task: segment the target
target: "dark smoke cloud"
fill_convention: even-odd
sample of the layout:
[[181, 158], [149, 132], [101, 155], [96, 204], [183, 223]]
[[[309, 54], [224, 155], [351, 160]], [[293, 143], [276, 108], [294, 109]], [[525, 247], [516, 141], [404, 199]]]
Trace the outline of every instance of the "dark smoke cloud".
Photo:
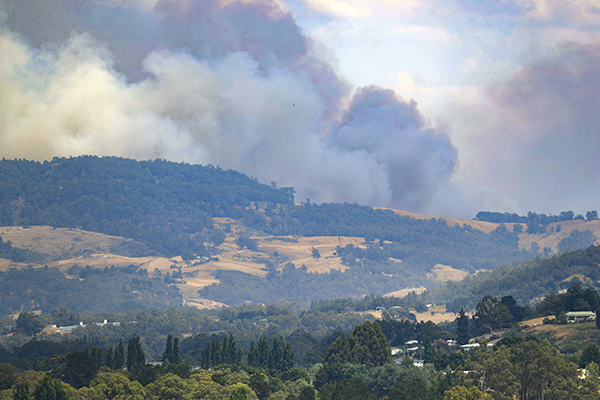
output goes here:
[[295, 186], [300, 199], [308, 197], [315, 201], [345, 201], [423, 211], [439, 188], [449, 179], [457, 164], [457, 152], [445, 133], [428, 125], [413, 102], [404, 102], [391, 91], [375, 87], [359, 88], [350, 100], [350, 86], [336, 74], [335, 69], [322, 55], [322, 50], [301, 32], [293, 17], [272, 1], [153, 0], [0, 0], [6, 18], [0, 41], [0, 148], [1, 156], [46, 159], [56, 155], [107, 154], [145, 159], [159, 157], [180, 161], [207, 163], [240, 170], [263, 181]]
[[386, 170], [391, 192], [391, 202], [406, 209], [418, 209], [422, 204], [427, 204], [438, 189], [440, 181], [451, 175], [457, 163], [458, 153], [446, 134], [427, 128], [415, 102], [404, 102], [391, 90], [372, 86], [357, 89], [348, 109], [342, 117], [342, 122], [329, 139], [333, 146], [345, 152], [363, 152], [369, 155]]

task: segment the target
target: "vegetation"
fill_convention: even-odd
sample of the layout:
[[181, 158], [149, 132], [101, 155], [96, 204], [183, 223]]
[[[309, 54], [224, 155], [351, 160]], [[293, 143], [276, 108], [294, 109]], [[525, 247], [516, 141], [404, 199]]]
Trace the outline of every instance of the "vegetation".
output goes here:
[[474, 276], [470, 276], [460, 282], [448, 282], [445, 286], [427, 292], [423, 297], [426, 302], [440, 303], [445, 302], [450, 311], [458, 312], [462, 306], [466, 309], [473, 309], [479, 299], [488, 294], [495, 297], [511, 295], [518, 302], [528, 304], [538, 298], [557, 292], [562, 289], [567, 289], [574, 283], [584, 284], [582, 278], [590, 285], [600, 280], [600, 246], [591, 246], [584, 249], [570, 251], [547, 258], [541, 258], [537, 257], [531, 260], [504, 266], [488, 272], [482, 272]]
[[[584, 216], [581, 214], [575, 215], [573, 211], [564, 211], [557, 215], [538, 214], [534, 212], [530, 212], [525, 216], [520, 216], [515, 213], [506, 213], [481, 211], [476, 214], [476, 220], [498, 223], [522, 223], [526, 224], [528, 233], [537, 234], [547, 232], [547, 226], [551, 223], [574, 220], [584, 220]], [[586, 211], [585, 220], [590, 221], [598, 219], [598, 213], [596, 210]], [[576, 249], [572, 247], [571, 249]]]
[[[56, 227], [76, 228], [135, 239], [110, 249], [119, 254], [133, 256], [150, 255], [181, 256], [185, 259], [217, 256], [226, 233], [214, 227], [212, 217], [230, 217], [239, 221], [245, 231], [236, 235], [236, 244], [256, 252], [261, 251], [253, 235], [349, 236], [365, 238], [366, 247], [339, 246], [335, 253], [349, 269], [321, 274], [310, 274], [292, 264], [280, 273], [280, 266], [289, 264], [285, 257], [264, 256], [265, 269], [270, 272], [266, 280], [236, 272], [222, 271], [217, 273], [221, 283], [200, 290], [203, 297], [231, 304], [238, 304], [249, 301], [258, 303], [293, 299], [308, 302], [319, 299], [354, 296], [392, 291], [400, 287], [419, 285], [433, 287], [439, 284], [424, 275], [439, 263], [472, 272], [534, 257], [537, 251], [518, 251], [518, 236], [502, 225], [489, 234], [466, 226], [448, 226], [443, 219], [419, 220], [398, 215], [391, 211], [350, 204], [294, 204], [294, 189], [262, 184], [242, 174], [213, 167], [173, 163], [161, 160], [137, 161], [113, 157], [82, 156], [75, 158], [58, 158], [42, 163], [23, 160], [0, 160], [0, 225], [50, 225]], [[162, 284], [137, 277], [146, 287], [137, 287], [130, 292], [144, 293], [147, 298], [118, 295], [83, 302], [49, 303], [44, 310], [65, 306], [75, 311], [130, 310], [140, 307], [158, 308], [158, 303], [175, 304], [181, 299], [172, 289], [165, 291]], [[44, 256], [16, 248], [9, 243], [0, 243], [0, 256], [20, 261], [40, 262]], [[26, 291], [16, 290], [9, 295], [20, 300], [2, 304], [4, 314], [18, 310], [17, 304], [26, 304], [24, 311], [32, 310], [45, 302], [41, 301], [25, 302]], [[94, 271], [88, 269], [79, 273], [83, 287], [95, 280]], [[316, 261], [322, 256], [315, 247], [311, 254]], [[120, 286], [125, 277], [114, 277]], [[165, 279], [164, 284], [174, 284], [175, 280]]]
[[12, 269], [6, 272], [0, 272], [0, 315], [6, 315], [21, 311], [41, 310], [46, 313], [65, 307], [75, 312], [95, 312], [104, 311], [125, 312], [139, 309], [160, 308], [182, 304], [182, 299], [176, 287], [167, 284], [163, 280], [150, 277], [145, 270], [133, 265], [125, 268], [85, 269], [73, 269], [72, 272], [85, 279], [69, 279], [56, 268], [32, 268], [20, 270]]
[[293, 205], [293, 188], [274, 189], [240, 173], [215, 167], [173, 163], [162, 160], [140, 161], [111, 157], [80, 156], [75, 158], [57, 158], [43, 163], [23, 160], [0, 160], [0, 225], [46, 225], [81, 229], [139, 240], [139, 245], [130, 251], [169, 256], [181, 255], [187, 257], [206, 254], [203, 243], [213, 229], [211, 217], [222, 216], [251, 220], [255, 213], [247, 209], [252, 203], [265, 202], [281, 205]]
[[[283, 399], [479, 399], [540, 398], [599, 399], [600, 383], [597, 364], [600, 360], [600, 348], [593, 342], [581, 343], [573, 355], [563, 356], [547, 341], [520, 334], [514, 323], [527, 316], [528, 310], [506, 295], [499, 301], [487, 294], [479, 301], [472, 319], [461, 313], [453, 324], [440, 326], [427, 322], [393, 319], [347, 325], [339, 324], [355, 313], [351, 309], [380, 303], [384, 300], [375, 295], [361, 300], [340, 299], [314, 302], [312, 310], [303, 310], [295, 303], [270, 304], [264, 307], [249, 305], [227, 308], [212, 313], [172, 308], [164, 310], [109, 317], [124, 320], [121, 325], [104, 325], [100, 331], [92, 324], [76, 330], [68, 337], [38, 335], [24, 345], [11, 348], [0, 366], [0, 398], [27, 398], [104, 399], [122, 398]], [[491, 350], [483, 339], [479, 348], [466, 352], [441, 340], [460, 336], [466, 327], [467, 339], [482, 330], [487, 334], [511, 327], [509, 333]], [[599, 299], [594, 289], [574, 287], [543, 306], [557, 313], [582, 298]], [[418, 344], [417, 356], [426, 364], [420, 368], [414, 365], [410, 353], [400, 354], [404, 359], [396, 366], [392, 362], [390, 345], [404, 348], [407, 341]], [[75, 315], [65, 308], [36, 318], [43, 320], [50, 317], [69, 320]], [[212, 325], [212, 334], [201, 333], [179, 341], [179, 334]], [[315, 318], [324, 320], [325, 330], [307, 330]], [[282, 325], [283, 319], [303, 321], [303, 328]], [[587, 367], [588, 379], [583, 383], [579, 378], [578, 367]], [[145, 364], [148, 359], [162, 360], [162, 365]], [[154, 331], [160, 332], [155, 346], [150, 338]], [[75, 314], [85, 320], [99, 315]], [[345, 303], [350, 310], [335, 311]], [[126, 318], [135, 319], [136, 323], [124, 324]], [[598, 330], [594, 325], [588, 324], [588, 329]]]
[[[134, 265], [124, 268], [71, 267], [68, 278], [55, 268], [12, 269], [0, 274], [0, 315], [21, 312], [16, 320], [4, 316], [0, 324], [0, 399], [262, 399], [277, 400], [340, 399], [598, 399], [600, 395], [600, 347], [589, 338], [600, 339], [596, 325], [570, 327], [577, 339], [558, 350], [551, 342], [559, 343], [548, 331], [538, 331], [541, 338], [523, 334], [518, 322], [533, 316], [555, 315], [555, 325], [563, 322], [566, 311], [600, 309], [600, 296], [592, 285], [599, 281], [600, 246], [570, 251], [545, 259], [534, 257], [535, 251], [518, 251], [518, 235], [501, 224], [490, 235], [466, 226], [449, 227], [442, 219], [416, 220], [382, 210], [348, 204], [294, 205], [293, 188], [276, 189], [233, 171], [160, 161], [140, 162], [116, 158], [81, 157], [38, 163], [20, 160], [0, 161], [0, 223], [7, 225], [47, 225], [79, 228], [136, 239], [118, 250], [128, 254], [181, 255], [185, 258], [216, 255], [226, 233], [214, 228], [211, 218], [228, 216], [240, 221], [246, 231], [235, 239], [239, 247], [261, 252], [255, 235], [351, 236], [365, 238], [364, 246], [338, 246], [335, 254], [348, 268], [344, 272], [310, 273], [277, 256], [265, 259], [266, 280], [226, 270], [218, 274], [221, 284], [205, 287], [199, 294], [237, 306], [205, 311], [181, 307], [181, 297], [173, 283], [180, 275], [152, 276]], [[435, 285], [423, 276], [438, 262], [471, 271], [513, 263], [418, 296], [413, 294], [401, 299], [370, 295], [417, 284]], [[426, 311], [425, 301], [440, 303], [449, 298], [449, 308], [459, 314], [453, 323], [416, 322], [413, 311]], [[0, 241], [0, 256], [14, 260], [42, 260], [43, 256]], [[574, 231], [558, 246], [571, 249], [596, 239], [590, 231]], [[530, 233], [539, 232], [549, 217], [532, 213], [525, 222]], [[447, 339], [480, 345], [466, 352]], [[384, 308], [379, 322], [363, 311]], [[49, 325], [70, 326], [67, 333], [53, 333]], [[487, 347], [487, 338], [504, 336], [494, 348]], [[587, 380], [582, 382], [577, 367], [586, 367]], [[315, 247], [309, 253], [315, 261], [323, 257]], [[587, 220], [597, 219], [597, 213], [588, 212]], [[391, 346], [401, 353], [392, 360]], [[464, 310], [474, 310], [470, 318]]]

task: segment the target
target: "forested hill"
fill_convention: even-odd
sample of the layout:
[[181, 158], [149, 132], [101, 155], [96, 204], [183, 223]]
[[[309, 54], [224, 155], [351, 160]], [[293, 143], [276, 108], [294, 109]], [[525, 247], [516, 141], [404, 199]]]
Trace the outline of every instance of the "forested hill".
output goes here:
[[213, 238], [223, 234], [213, 227], [212, 217], [230, 217], [239, 221], [248, 229], [259, 234], [313, 236], [347, 236], [362, 237], [376, 245], [368, 254], [349, 254], [357, 260], [364, 258], [380, 261], [395, 258], [418, 265], [418, 269], [428, 271], [436, 262], [467, 270], [488, 269], [508, 262], [529, 258], [535, 254], [517, 250], [518, 236], [501, 225], [494, 232], [487, 234], [467, 226], [449, 226], [441, 219], [419, 220], [395, 214], [391, 211], [350, 204], [312, 204], [294, 205], [294, 189], [289, 187], [276, 189], [276, 184], [266, 185], [235, 171], [226, 171], [216, 167], [175, 163], [162, 160], [140, 161], [111, 157], [80, 156], [75, 158], [57, 158], [43, 163], [23, 160], [0, 160], [0, 225], [48, 225], [56, 227], [76, 228], [134, 239], [138, 241], [136, 246], [130, 246], [128, 255], [156, 255], [193, 257], [206, 254], [205, 242], [219, 242]]
[[247, 209], [252, 203], [267, 202], [277, 206], [293, 205], [293, 188], [275, 188], [262, 184], [238, 172], [215, 167], [175, 163], [162, 160], [141, 161], [112, 157], [81, 156], [74, 158], [57, 158], [43, 163], [23, 160], [0, 160], [0, 225], [47, 225], [58, 227], [76, 228], [140, 240], [139, 255], [160, 254], [167, 256], [201, 254], [205, 251], [202, 244], [213, 228], [212, 217], [223, 216], [241, 219], [252, 219], [255, 213]]
[[450, 282], [444, 286], [425, 293], [425, 301], [437, 302], [443, 301], [451, 311], [458, 311], [462, 306], [466, 309], [472, 309], [483, 296], [490, 295], [496, 297], [511, 296], [520, 303], [527, 304], [534, 299], [569, 288], [574, 282], [584, 286], [598, 287], [600, 279], [600, 246], [593, 245], [588, 248], [565, 252], [548, 258], [537, 257], [533, 259], [500, 267], [492, 271], [484, 272], [468, 277], [460, 282]]

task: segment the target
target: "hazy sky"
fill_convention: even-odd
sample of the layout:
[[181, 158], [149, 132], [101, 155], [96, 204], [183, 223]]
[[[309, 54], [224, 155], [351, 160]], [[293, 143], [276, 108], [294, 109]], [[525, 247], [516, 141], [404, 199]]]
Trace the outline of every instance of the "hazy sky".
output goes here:
[[478, 210], [554, 213], [597, 209], [600, 196], [600, 1], [530, 0], [501, 1], [475, 0], [298, 0], [0, 0], [0, 157], [41, 159], [82, 154], [114, 155], [144, 159], [161, 158], [233, 168], [264, 181], [297, 188], [297, 200], [352, 202], [448, 216], [472, 218]]

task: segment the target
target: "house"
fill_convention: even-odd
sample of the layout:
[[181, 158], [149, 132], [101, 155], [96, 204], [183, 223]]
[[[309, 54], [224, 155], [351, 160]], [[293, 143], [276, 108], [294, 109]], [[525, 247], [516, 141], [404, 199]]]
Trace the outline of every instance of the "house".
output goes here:
[[570, 323], [594, 322], [596, 321], [596, 313], [591, 311], [573, 311], [566, 313], [567, 322]]
[[478, 343], [471, 343], [473, 344], [468, 344], [462, 345], [460, 346], [462, 350], [469, 351], [473, 349], [476, 349], [480, 347], [480, 344]]

